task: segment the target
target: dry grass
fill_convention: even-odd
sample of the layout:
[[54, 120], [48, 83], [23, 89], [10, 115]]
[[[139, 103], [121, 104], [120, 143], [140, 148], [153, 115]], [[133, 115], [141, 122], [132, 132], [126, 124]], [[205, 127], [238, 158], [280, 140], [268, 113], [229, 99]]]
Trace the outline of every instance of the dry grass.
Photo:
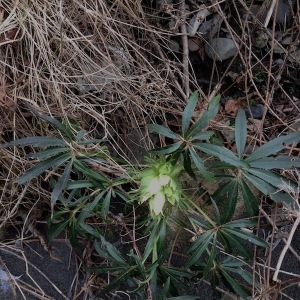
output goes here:
[[[222, 17], [223, 26], [239, 47], [238, 55], [222, 69], [212, 63], [209, 86], [201, 86], [187, 54], [187, 37], [182, 35], [186, 30], [191, 13], [185, 11], [185, 2], [193, 13], [201, 8], [197, 1], [182, 1], [169, 7], [163, 7], [164, 13], [155, 5], [156, 1], [114, 0], [101, 1], [61, 0], [46, 1], [2, 0], [0, 6], [0, 143], [28, 136], [57, 135], [53, 129], [34, 117], [26, 108], [26, 102], [44, 113], [63, 119], [76, 128], [76, 123], [87, 131], [91, 137], [107, 137], [115, 154], [131, 164], [140, 161], [128, 137], [132, 131], [140, 132], [140, 141], [134, 141], [146, 149], [153, 148], [153, 142], [145, 129], [146, 124], [157, 121], [167, 124], [172, 116], [175, 120], [180, 117], [189, 93], [196, 88], [200, 89], [202, 102], [201, 107], [205, 107], [212, 94], [221, 91], [224, 96], [232, 96], [233, 91], [239, 91], [233, 96], [242, 97], [246, 103], [253, 100], [264, 105], [264, 116], [248, 138], [254, 143], [261, 143], [286, 131], [296, 130], [293, 125], [299, 114], [299, 100], [294, 92], [285, 88], [295, 81], [293, 73], [299, 66], [299, 61], [291, 60], [291, 54], [299, 42], [300, 14], [298, 6], [294, 15], [292, 24], [282, 30], [284, 36], [292, 40], [289, 46], [285, 47], [279, 66], [274, 57], [274, 47], [284, 39], [277, 37], [276, 22], [269, 18], [277, 6], [271, 6], [264, 23], [251, 12], [249, 1], [213, 1], [209, 8]], [[48, 203], [49, 191], [41, 177], [25, 186], [19, 186], [13, 181], [35, 163], [24, 159], [28, 149], [0, 149], [0, 201], [1, 205], [0, 228], [13, 224], [20, 208], [29, 210]], [[268, 53], [259, 53], [252, 43], [253, 29], [265, 32], [269, 36]], [[168, 47], [170, 37], [178, 39], [183, 52], [174, 57]], [[223, 84], [236, 61], [243, 71], [230, 83]], [[167, 18], [173, 19], [175, 26], [171, 29], [161, 26]], [[227, 128], [223, 115], [215, 124], [216, 128]], [[266, 75], [264, 86], [257, 79], [259, 72]], [[241, 10], [250, 18], [247, 22], [241, 14]], [[299, 91], [299, 85], [294, 87]], [[229, 12], [232, 17], [228, 20]]]

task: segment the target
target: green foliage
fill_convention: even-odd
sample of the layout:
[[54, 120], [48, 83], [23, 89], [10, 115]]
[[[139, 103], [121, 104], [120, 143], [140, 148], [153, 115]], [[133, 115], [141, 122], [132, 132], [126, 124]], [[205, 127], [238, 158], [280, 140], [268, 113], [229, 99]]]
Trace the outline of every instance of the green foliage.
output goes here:
[[[183, 156], [185, 171], [195, 179], [195, 173], [192, 167], [192, 161], [200, 173], [205, 179], [210, 180], [217, 178], [224, 182], [211, 197], [219, 204], [223, 203], [222, 212], [222, 220], [225, 222], [230, 220], [234, 213], [238, 200], [240, 194], [242, 194], [246, 210], [249, 216], [254, 216], [258, 210], [258, 202], [252, 191], [251, 184], [264, 194], [269, 196], [273, 201], [283, 201], [290, 204], [294, 201], [291, 196], [283, 192], [278, 191], [280, 185], [285, 184], [296, 188], [298, 183], [284, 177], [272, 170], [296, 167], [300, 167], [300, 158], [293, 158], [283, 155], [279, 155], [274, 158], [269, 156], [274, 155], [283, 150], [286, 145], [291, 144], [300, 140], [300, 133], [298, 132], [276, 138], [270, 141], [258, 148], [246, 158], [244, 155], [247, 137], [247, 124], [245, 111], [240, 109], [237, 115], [235, 125], [235, 138], [237, 154], [222, 146], [209, 143], [209, 140], [213, 132], [208, 131], [202, 132], [207, 128], [209, 122], [216, 114], [218, 110], [219, 96], [215, 97], [210, 103], [207, 111], [192, 125], [190, 125], [192, 119], [193, 111], [197, 103], [198, 95], [196, 91], [190, 98], [182, 118], [182, 128], [180, 136], [163, 126], [152, 125], [148, 126], [151, 130], [163, 135], [167, 132], [169, 137], [175, 140], [174, 144], [169, 145], [163, 148], [153, 150], [152, 153], [157, 154], [167, 154], [177, 157]], [[201, 157], [201, 153], [217, 158], [219, 162], [212, 165], [211, 172], [215, 166], [219, 171], [223, 170], [221, 174], [213, 174], [207, 170]], [[231, 170], [230, 174], [234, 174], [229, 177], [226, 171]], [[200, 142], [206, 139], [206, 143]]]
[[[143, 299], [197, 299], [193, 296], [181, 296], [182, 290], [187, 290], [189, 282], [205, 278], [210, 280], [213, 290], [221, 281], [229, 289], [243, 298], [247, 297], [253, 283], [252, 275], [245, 262], [253, 259], [249, 244], [261, 247], [268, 247], [267, 243], [252, 233], [250, 229], [256, 225], [256, 218], [237, 220], [232, 220], [239, 198], [244, 201], [246, 211], [250, 217], [256, 216], [258, 209], [258, 201], [255, 195], [254, 188], [276, 201], [285, 202], [289, 204], [293, 201], [292, 197], [278, 189], [283, 184], [297, 188], [297, 183], [281, 175], [277, 170], [289, 168], [300, 167], [300, 159], [288, 157], [280, 153], [286, 145], [291, 144], [300, 140], [300, 133], [294, 133], [276, 138], [259, 147], [248, 156], [244, 154], [247, 141], [247, 122], [244, 110], [239, 110], [235, 123], [235, 133], [236, 153], [220, 145], [215, 143], [214, 131], [208, 130], [210, 121], [216, 116], [219, 108], [220, 94], [212, 99], [207, 108], [198, 119], [192, 118], [198, 101], [198, 91], [191, 95], [183, 114], [180, 134], [176, 133], [164, 126], [156, 124], [148, 125], [150, 130], [173, 140], [172, 144], [151, 151], [152, 157], [146, 160], [147, 166], [122, 167], [124, 171], [122, 175], [106, 172], [114, 167], [111, 162], [115, 161], [110, 155], [102, 139], [87, 139], [85, 131], [80, 129], [78, 124], [67, 125], [68, 123], [43, 114], [31, 107], [28, 108], [37, 116], [55, 128], [61, 137], [28, 137], [1, 145], [0, 148], [18, 146], [25, 147], [30, 146], [34, 151], [27, 154], [26, 158], [39, 160], [36, 164], [16, 180], [21, 185], [45, 173], [49, 174], [51, 190], [50, 202], [52, 210], [49, 219], [49, 239], [55, 238], [67, 228], [72, 246], [77, 247], [81, 239], [91, 240], [99, 261], [88, 271], [103, 274], [111, 273], [111, 280], [101, 291], [99, 296], [103, 296], [110, 291], [124, 286], [132, 293]], [[184, 194], [179, 178], [184, 171], [194, 179], [200, 176], [218, 187], [211, 196], [211, 203], [214, 207], [215, 214], [214, 218], [210, 217], [191, 199]], [[182, 249], [184, 258], [180, 266], [172, 264], [176, 242], [170, 238], [170, 227], [175, 225], [179, 228], [186, 229], [194, 235], [188, 247]], [[123, 213], [113, 214], [115, 199], [123, 203]], [[126, 242], [118, 244], [112, 241], [119, 238], [120, 231], [125, 232]], [[242, 279], [239, 283], [236, 275]], [[233, 258], [232, 253], [240, 259]]]

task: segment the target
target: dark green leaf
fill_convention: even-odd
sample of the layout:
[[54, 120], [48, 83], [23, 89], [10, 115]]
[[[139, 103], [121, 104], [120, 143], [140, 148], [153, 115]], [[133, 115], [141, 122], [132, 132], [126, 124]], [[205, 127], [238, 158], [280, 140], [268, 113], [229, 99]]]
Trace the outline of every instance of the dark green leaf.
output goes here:
[[198, 101], [199, 95], [198, 90], [196, 90], [190, 97], [188, 100], [187, 106], [185, 107], [182, 118], [182, 134], [185, 138], [187, 132], [190, 125], [191, 119], [193, 115], [194, 111]]
[[249, 260], [253, 257], [252, 251], [249, 248], [249, 246], [246, 246], [241, 243], [240, 244], [240, 239], [239, 239], [234, 236], [230, 234], [225, 230], [222, 230], [222, 234], [224, 235], [231, 245], [232, 246], [236, 248], [240, 253], [245, 258]]
[[157, 234], [159, 226], [159, 224], [160, 223], [156, 222], [148, 239], [146, 246], [144, 250], [142, 261], [144, 262], [146, 261], [148, 257], [156, 246], [157, 240]]
[[274, 154], [283, 149], [288, 145], [299, 141], [300, 139], [300, 132], [295, 132], [286, 136], [282, 136], [274, 139], [261, 146], [245, 159], [248, 163], [252, 162], [258, 159]]
[[89, 225], [85, 223], [81, 222], [79, 225], [84, 231], [97, 238], [97, 239], [101, 239], [102, 236], [100, 234], [96, 229]]
[[106, 194], [103, 200], [103, 202], [101, 208], [101, 214], [102, 218], [106, 218], [107, 215], [109, 210], [111, 198], [112, 196], [112, 191], [113, 190], [109, 189]]
[[240, 183], [240, 187], [245, 205], [246, 211], [248, 215], [249, 216], [253, 216], [257, 215], [258, 209], [258, 202], [256, 197], [251, 190], [244, 180], [241, 180]]
[[252, 243], [262, 247], [268, 247], [268, 244], [262, 239], [249, 232], [244, 231], [240, 229], [223, 228], [223, 231], [225, 231], [230, 235], [234, 235], [242, 239], [250, 241]]
[[187, 266], [188, 268], [195, 264], [206, 250], [211, 242], [211, 240], [215, 237], [215, 233], [208, 231], [210, 232], [205, 232], [198, 237], [191, 247], [190, 246], [189, 252], [194, 252], [190, 257], [187, 263]]
[[87, 166], [86, 166], [78, 160], [74, 160], [74, 167], [79, 171], [85, 175], [93, 179], [102, 183], [107, 183], [108, 181], [108, 179], [104, 177]]
[[182, 140], [173, 144], [163, 147], [157, 149], [153, 149], [149, 151], [151, 153], [155, 155], [160, 155], [169, 154], [174, 152], [178, 150], [183, 144]]
[[86, 132], [85, 130], [82, 130], [78, 131], [75, 138], [76, 142], [78, 142], [85, 136]]
[[158, 297], [158, 300], [165, 300], [167, 295], [169, 291], [170, 285], [170, 277], [168, 277], [164, 284], [164, 288], [163, 289], [160, 293]]
[[197, 296], [191, 296], [185, 295], [187, 296], [179, 296], [175, 297], [167, 298], [167, 300], [196, 300], [200, 298]]
[[277, 190], [276, 188], [265, 181], [259, 178], [248, 173], [244, 172], [243, 175], [248, 181], [249, 181], [259, 190], [265, 195], [269, 195], [276, 192]]
[[36, 115], [43, 120], [50, 124], [56, 128], [67, 137], [71, 140], [72, 138], [72, 132], [68, 129], [60, 122], [56, 119], [47, 115], [44, 114], [37, 110], [33, 107], [26, 103], [25, 102], [25, 106], [30, 110]]
[[235, 122], [235, 139], [238, 156], [241, 160], [243, 155], [246, 143], [247, 135], [247, 126], [246, 115], [244, 109], [239, 109]]
[[102, 198], [105, 192], [106, 191], [101, 191], [94, 199], [92, 202], [85, 205], [79, 215], [77, 219], [78, 221], [78, 223], [80, 223], [84, 222], [87, 218], [92, 216], [93, 212], [93, 211], [98, 204], [99, 202]]
[[30, 153], [26, 155], [26, 158], [36, 158], [40, 160], [43, 160], [49, 157], [62, 153], [70, 151], [70, 148], [68, 147], [60, 147], [58, 148], [49, 148], [45, 150], [34, 153]]
[[51, 240], [55, 238], [65, 229], [69, 222], [69, 219], [64, 219], [64, 220], [57, 222], [51, 224], [49, 229], [48, 232], [48, 236], [49, 240]]
[[158, 234], [157, 249], [158, 253], [163, 253], [166, 249], [165, 241], [167, 229], [167, 222], [166, 218], [163, 218], [163, 219], [160, 226]]
[[124, 272], [120, 274], [111, 282], [105, 287], [102, 289], [100, 295], [104, 295], [108, 293], [110, 291], [114, 289], [124, 283], [127, 279], [131, 277], [132, 274], [136, 272], [136, 266], [129, 266]]
[[272, 185], [277, 188], [284, 184], [286, 184], [286, 185], [294, 188], [297, 189], [297, 184], [291, 180], [289, 180], [282, 176], [278, 174], [267, 170], [263, 170], [250, 168], [248, 171], [250, 173]]
[[66, 166], [65, 170], [64, 171], [54, 188], [51, 194], [51, 198], [50, 199], [52, 207], [56, 202], [59, 196], [66, 187], [69, 181], [70, 175], [72, 170], [73, 162], [71, 159]]
[[248, 168], [248, 164], [239, 159], [234, 153], [227, 149], [227, 148], [216, 145], [204, 143], [196, 143], [192, 145], [201, 151], [209, 155], [211, 155], [218, 158], [222, 161], [231, 165], [238, 168], [243, 168], [247, 169]]
[[78, 246], [79, 242], [78, 241], [78, 237], [80, 234], [77, 228], [77, 224], [76, 219], [74, 221], [73, 219], [69, 227], [69, 236], [70, 242], [73, 248], [79, 247]]
[[215, 117], [218, 111], [219, 107], [220, 95], [217, 95], [217, 96], [213, 98], [209, 104], [208, 110], [204, 112], [202, 116], [199, 119], [190, 129], [187, 134], [187, 140], [189, 140], [199, 133], [201, 131], [207, 127], [209, 123], [209, 121]]
[[233, 277], [229, 274], [222, 268], [220, 268], [220, 272], [222, 276], [225, 280], [231, 287], [236, 293], [244, 299], [245, 299], [249, 296], [240, 286]]
[[64, 163], [70, 159], [70, 157], [69, 153], [61, 155], [52, 157], [50, 157], [50, 158], [40, 162], [30, 169], [24, 174], [16, 180], [17, 183], [22, 184], [23, 184], [35, 178], [47, 170], [51, 168], [54, 170]]
[[207, 261], [206, 260], [206, 265], [203, 271], [203, 277], [206, 277], [214, 268], [215, 264], [215, 260], [217, 252], [217, 240], [216, 235], [215, 235], [213, 240], [211, 244], [209, 255], [209, 257]]
[[67, 186], [66, 189], [67, 190], [71, 190], [85, 188], [90, 188], [97, 187], [98, 185], [98, 183], [94, 181], [90, 180], [77, 180], [75, 181], [69, 181]]
[[204, 178], [209, 181], [214, 181], [215, 179], [212, 173], [208, 172], [205, 167], [202, 159], [197, 155], [193, 149], [189, 149], [190, 154], [192, 159], [193, 159], [195, 165], [199, 171], [201, 175]]
[[[221, 222], [224, 223], [230, 220], [233, 215], [234, 214], [238, 198], [238, 182], [235, 180], [230, 182], [227, 186], [226, 193], [226, 195], [222, 195], [223, 200], [223, 204], [221, 218]], [[215, 199], [213, 196], [211, 198]]]
[[239, 219], [241, 220], [236, 220], [226, 223], [226, 227], [234, 228], [249, 227], [253, 227], [257, 225], [257, 222], [255, 220], [243, 219]]
[[214, 131], [206, 131], [195, 135], [189, 139], [190, 143], [191, 141], [200, 140], [204, 140], [208, 141], [214, 134]]
[[2, 145], [0, 145], [0, 148], [4, 148], [14, 146], [26, 146], [31, 145], [34, 147], [47, 147], [62, 146], [60, 147], [68, 146], [66, 142], [61, 139], [60, 139], [53, 137], [49, 137], [38, 136], [34, 137], [28, 137], [12, 141]]
[[[96, 144], [103, 143], [109, 141], [106, 139], [88, 139], [86, 140], [82, 140], [75, 142], [79, 145], [83, 145]], [[104, 153], [106, 150], [107, 149], [104, 149]], [[102, 147], [104, 147], [103, 145]]]
[[169, 138], [179, 140], [181, 139], [179, 135], [177, 134], [176, 134], [168, 128], [161, 125], [155, 124], [150, 124], [149, 123], [148, 128], [150, 131], [151, 132], [155, 132], [159, 134], [163, 135]]
[[286, 203], [288, 205], [294, 205], [295, 201], [295, 198], [289, 194], [282, 192], [280, 192], [280, 191], [270, 195], [270, 198], [274, 201], [278, 203]]
[[189, 156], [189, 151], [186, 150], [183, 154], [183, 164], [184, 168], [188, 175], [192, 177], [195, 181], [196, 180], [196, 176], [192, 167], [191, 163], [190, 154]]
[[288, 169], [293, 168], [300, 167], [300, 158], [296, 157], [291, 157], [280, 155], [276, 157], [266, 157], [258, 159], [249, 163], [250, 167], [268, 170], [273, 169]]

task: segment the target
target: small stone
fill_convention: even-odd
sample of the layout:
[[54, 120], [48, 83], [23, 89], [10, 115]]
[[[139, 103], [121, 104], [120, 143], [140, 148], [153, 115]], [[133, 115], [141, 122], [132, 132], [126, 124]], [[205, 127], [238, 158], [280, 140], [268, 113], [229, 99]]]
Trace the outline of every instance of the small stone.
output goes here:
[[205, 39], [207, 39], [214, 36], [219, 30], [221, 26], [222, 20], [222, 19], [219, 15], [215, 15], [212, 19], [206, 21], [201, 24], [198, 30], [198, 33]]
[[190, 35], [190, 36], [194, 36], [196, 33], [200, 25], [205, 19], [207, 16], [211, 14], [211, 12], [207, 9], [205, 5], [201, 5], [200, 8], [200, 9], [197, 13], [197, 14], [192, 17], [188, 24], [189, 25], [187, 29], [187, 30]]
[[263, 114], [263, 110], [264, 106], [261, 104], [258, 104], [250, 106], [250, 110], [247, 108], [245, 108], [245, 110], [247, 118], [253, 117], [251, 118], [260, 120], [262, 118]]
[[197, 42], [198, 41], [192, 38], [189, 38], [188, 41], [188, 47], [189, 51], [194, 52], [199, 50], [200, 48], [199, 43]]
[[[289, 0], [279, 0], [278, 2], [278, 6], [276, 16], [276, 21], [281, 24], [283, 25], [290, 24], [292, 19], [292, 14], [290, 5]], [[296, 0], [293, 0], [291, 1], [293, 5], [296, 3]]]
[[205, 44], [205, 51], [208, 57], [213, 60], [222, 61], [234, 56], [237, 52], [237, 48], [233, 40], [229, 38], [213, 38], [210, 44]]

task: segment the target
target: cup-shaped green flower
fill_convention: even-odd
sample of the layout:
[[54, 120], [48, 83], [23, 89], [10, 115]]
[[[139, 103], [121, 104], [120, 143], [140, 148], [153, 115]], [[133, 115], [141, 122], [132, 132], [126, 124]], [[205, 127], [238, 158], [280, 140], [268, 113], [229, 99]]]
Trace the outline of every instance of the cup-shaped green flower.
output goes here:
[[174, 206], [180, 199], [181, 193], [182, 191], [181, 186], [178, 180], [178, 176], [182, 169], [182, 166], [174, 166], [164, 158], [161, 158], [157, 160], [152, 159], [148, 159], [149, 166], [138, 174], [138, 179], [140, 179], [140, 186], [138, 190], [139, 198], [139, 202], [142, 203], [148, 201], [149, 204], [150, 212], [153, 217], [162, 216], [165, 203], [168, 202]]

